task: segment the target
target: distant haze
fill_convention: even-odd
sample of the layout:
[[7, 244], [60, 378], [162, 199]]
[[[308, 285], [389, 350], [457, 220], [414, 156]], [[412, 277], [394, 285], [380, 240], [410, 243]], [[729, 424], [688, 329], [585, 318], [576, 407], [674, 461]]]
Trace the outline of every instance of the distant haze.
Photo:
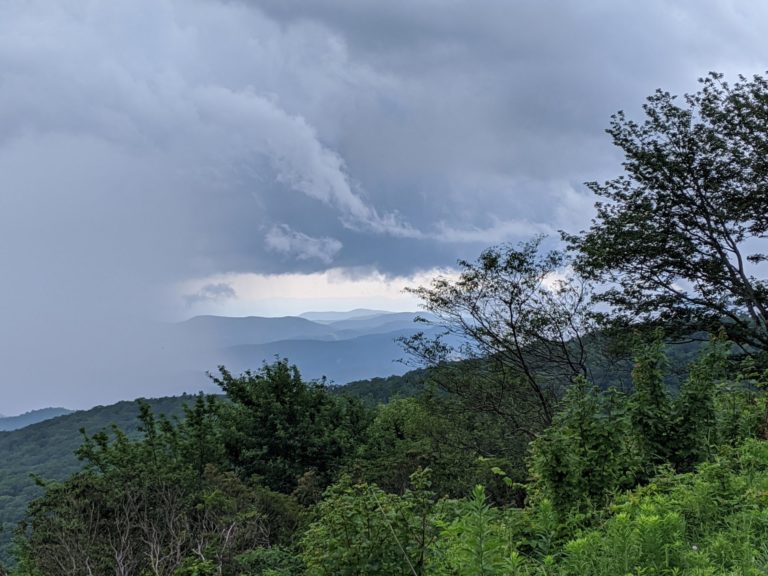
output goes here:
[[234, 373], [259, 369], [264, 362], [272, 362], [277, 358], [286, 358], [297, 365], [305, 379], [327, 379], [330, 383], [341, 384], [351, 381], [407, 372], [410, 363], [397, 339], [422, 331], [433, 334], [436, 330], [414, 321], [417, 316], [432, 318], [428, 315], [412, 313], [389, 313], [370, 310], [355, 310], [348, 312], [319, 312], [309, 313], [314, 319], [303, 317], [229, 317], [203, 316], [167, 326], [165, 348], [170, 351], [180, 346], [188, 352], [184, 367], [190, 383], [210, 384], [201, 378], [205, 371], [216, 373], [216, 366], [223, 365]]
[[696, 78], [713, 69], [734, 75], [762, 72], [768, 51], [768, 5], [759, 2], [598, 0], [587, 2], [463, 0], [442, 4], [429, 1], [199, 0], [6, 0], [0, 4], [0, 379], [3, 413], [15, 414], [41, 406], [81, 407], [120, 399], [180, 392], [190, 380], [175, 376], [191, 360], [182, 347], [166, 347], [159, 324], [200, 315], [279, 316], [314, 310], [414, 310], [419, 304], [402, 289], [427, 282], [437, 273], [450, 273], [458, 258], [472, 258], [490, 244], [586, 226], [594, 202], [582, 182], [617, 175], [621, 161], [603, 130], [618, 108], [637, 115], [644, 98], [659, 86], [675, 92], [696, 90]]
[[299, 314], [300, 317], [317, 322], [327, 322], [340, 321], [358, 318], [368, 318], [383, 314], [386, 312], [381, 310], [361, 309], [356, 309], [345, 312], [327, 311], [323, 312], [319, 311], [310, 311]]

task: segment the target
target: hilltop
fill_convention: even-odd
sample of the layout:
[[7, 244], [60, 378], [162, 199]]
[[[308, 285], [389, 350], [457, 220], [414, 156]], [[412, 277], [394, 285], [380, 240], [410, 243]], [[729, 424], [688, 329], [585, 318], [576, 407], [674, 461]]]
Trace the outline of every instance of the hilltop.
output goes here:
[[71, 413], [72, 411], [65, 408], [57, 407], [49, 407], [41, 409], [34, 410], [15, 416], [0, 416], [0, 431], [12, 431], [53, 418]]

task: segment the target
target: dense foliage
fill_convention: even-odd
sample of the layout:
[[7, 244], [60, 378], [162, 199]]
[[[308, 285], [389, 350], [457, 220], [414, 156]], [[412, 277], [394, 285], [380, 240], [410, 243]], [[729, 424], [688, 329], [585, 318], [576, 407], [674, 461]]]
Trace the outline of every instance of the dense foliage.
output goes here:
[[223, 390], [230, 401], [225, 408], [223, 443], [229, 460], [240, 475], [245, 478], [258, 477], [268, 488], [289, 493], [306, 473], [315, 476], [314, 481], [326, 485], [359, 441], [367, 425], [367, 413], [358, 401], [344, 396], [332, 397], [324, 385], [303, 382], [297, 368], [279, 361], [271, 365], [265, 365], [259, 373], [247, 372], [236, 378], [221, 366], [220, 377], [212, 378]]
[[[137, 437], [141, 435], [138, 429], [139, 403], [126, 401], [109, 406], [101, 406], [37, 423], [23, 429], [0, 433], [0, 461], [2, 465], [0, 482], [0, 562], [7, 562], [11, 556], [10, 544], [15, 525], [23, 518], [29, 502], [43, 493], [42, 489], [35, 481], [35, 477], [50, 480], [62, 481], [82, 468], [82, 464], [75, 454], [83, 439], [80, 428], [93, 432], [109, 428], [114, 424], [129, 437]], [[146, 400], [155, 411], [171, 416], [183, 414], [182, 406], [191, 398], [185, 396]]]
[[[768, 377], [750, 365], [734, 366], [727, 341], [715, 337], [692, 367], [679, 393], [672, 395], [663, 384], [667, 362], [659, 333], [653, 341], [639, 343], [635, 352], [632, 393], [599, 389], [580, 377], [569, 389], [552, 423], [531, 445], [527, 463], [518, 436], [505, 430], [504, 420], [472, 409], [460, 398], [434, 393], [427, 386], [419, 397], [399, 398], [371, 410], [351, 397], [329, 393], [321, 383], [306, 383], [285, 360], [236, 377], [222, 370], [223, 398], [198, 396], [181, 419], [156, 417], [148, 404], [141, 404], [138, 437], [128, 436], [118, 428], [86, 437], [77, 452], [86, 466], [63, 482], [44, 482], [44, 494], [33, 502], [16, 534], [17, 576], [101, 574], [176, 576], [209, 575], [330, 575], [619, 574], [643, 568], [649, 574], [760, 573], [767, 561], [759, 541], [768, 524], [762, 511], [762, 490], [768, 488], [768, 450], [762, 440], [766, 406], [761, 390]], [[726, 547], [724, 541], [739, 536], [739, 547]]]
[[394, 399], [398, 398], [418, 396], [424, 389], [430, 377], [430, 372], [426, 369], [416, 369], [401, 375], [395, 375], [384, 378], [380, 377], [364, 380], [350, 382], [342, 386], [335, 387], [330, 389], [332, 393], [345, 395], [360, 399], [367, 407], [374, 408], [380, 404], [385, 404]]

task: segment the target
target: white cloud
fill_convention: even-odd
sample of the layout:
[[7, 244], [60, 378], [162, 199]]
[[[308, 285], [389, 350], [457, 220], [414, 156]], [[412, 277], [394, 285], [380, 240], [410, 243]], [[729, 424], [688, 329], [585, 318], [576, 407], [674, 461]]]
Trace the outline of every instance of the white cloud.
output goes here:
[[[357, 308], [372, 308], [396, 311], [412, 311], [419, 308], [420, 301], [412, 295], [404, 292], [405, 288], [428, 285], [434, 277], [456, 278], [458, 273], [453, 269], [438, 268], [426, 270], [413, 274], [398, 276], [391, 276], [375, 270], [349, 270], [337, 268], [331, 268], [325, 271], [305, 274], [235, 274], [217, 275], [183, 283], [179, 288], [180, 293], [194, 293], [207, 284], [225, 283], [237, 291], [238, 297], [236, 301], [226, 302], [202, 302], [190, 312], [197, 314], [221, 314], [237, 316], [255, 314], [273, 316], [296, 314], [312, 309], [345, 310]], [[182, 310], [182, 315], [188, 315], [190, 310]]]
[[285, 224], [272, 227], [265, 236], [265, 243], [269, 249], [280, 254], [289, 255], [301, 260], [318, 260], [326, 264], [330, 264], [341, 249], [343, 244], [334, 238], [326, 237], [316, 238], [294, 230]]
[[485, 227], [476, 227], [460, 228], [451, 226], [443, 222], [439, 223], [433, 237], [440, 241], [450, 243], [467, 243], [480, 244], [487, 246], [520, 239], [522, 237], [530, 237], [540, 234], [550, 234], [554, 232], [553, 228], [548, 224], [531, 222], [524, 220], [500, 220], [496, 218], [491, 218], [492, 224]]
[[188, 308], [204, 302], [218, 301], [236, 298], [238, 293], [228, 284], [224, 282], [205, 284], [194, 293], [183, 296]]

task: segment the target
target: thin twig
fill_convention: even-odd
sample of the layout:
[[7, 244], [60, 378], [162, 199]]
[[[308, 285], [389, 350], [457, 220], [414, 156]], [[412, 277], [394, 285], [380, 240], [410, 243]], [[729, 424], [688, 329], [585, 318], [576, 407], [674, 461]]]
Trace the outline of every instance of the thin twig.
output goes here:
[[403, 554], [410, 569], [414, 576], [418, 576], [418, 575], [408, 555], [403, 547], [400, 542], [393, 528], [391, 523], [387, 517], [385, 512], [375, 492], [369, 487], [369, 492], [373, 497], [383, 517], [385, 522], [389, 528], [398, 546]]

